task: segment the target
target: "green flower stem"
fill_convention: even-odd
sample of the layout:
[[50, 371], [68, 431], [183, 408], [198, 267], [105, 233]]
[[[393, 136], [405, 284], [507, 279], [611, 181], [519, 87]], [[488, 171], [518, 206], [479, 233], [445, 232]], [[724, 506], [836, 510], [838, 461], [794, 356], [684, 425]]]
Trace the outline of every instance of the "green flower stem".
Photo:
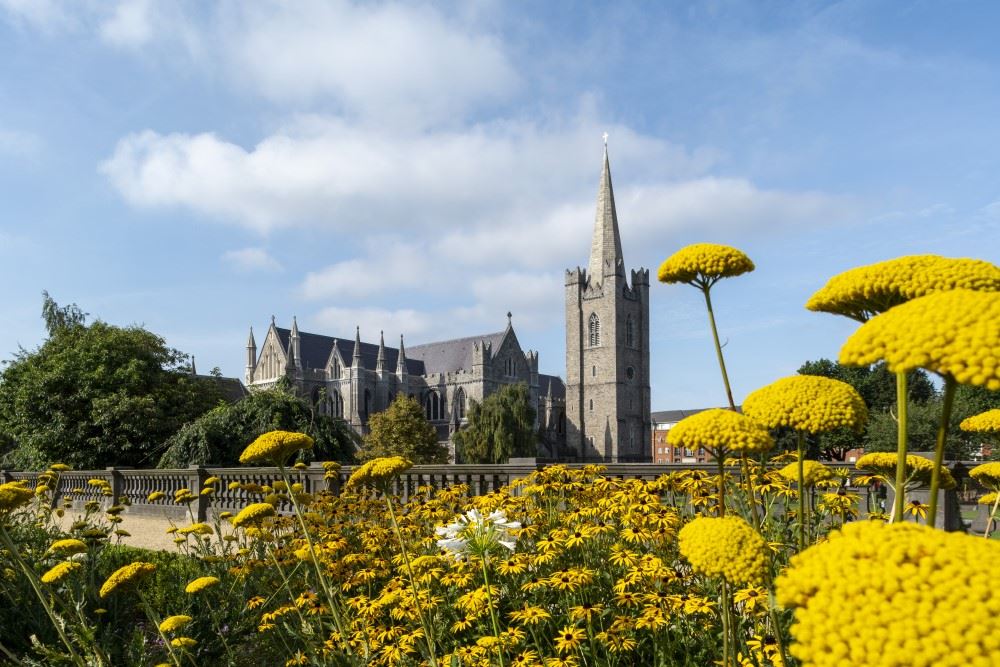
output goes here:
[[703, 285], [702, 290], [705, 298], [713, 339], [729, 405], [731, 409], [735, 411], [736, 409], [724, 360], [722, 349], [720, 344], [710, 296], [710, 285]]
[[797, 465], [798, 481], [798, 528], [799, 538], [798, 543], [800, 552], [806, 548], [806, 526], [805, 503], [804, 459], [805, 454], [804, 439], [804, 433], [801, 431], [797, 431], [797, 443], [798, 461]]
[[930, 504], [927, 525], [933, 528], [936, 523], [938, 500], [938, 495], [940, 484], [940, 472], [944, 457], [944, 450], [947, 437], [950, 418], [956, 387], [956, 381], [950, 376], [946, 376], [944, 382], [944, 388], [942, 412], [937, 435], [934, 461], [935, 465], [932, 471], [930, 490]]
[[748, 459], [746, 452], [744, 450], [741, 454], [741, 469], [745, 488], [745, 492], [749, 502], [752, 520], [755, 528], [760, 533], [762, 528], [757, 507], [756, 497], [753, 486], [753, 481], [750, 474]]
[[146, 615], [156, 628], [158, 633], [162, 640], [170, 658], [177, 667], [181, 667], [181, 662], [174, 651], [170, 640], [159, 628], [161, 621], [144, 595], [139, 591], [138, 596]]
[[497, 656], [500, 667], [504, 667], [503, 652], [503, 647], [501, 643], [499, 626], [491, 594], [487, 563], [487, 554], [483, 554], [481, 561], [488, 606], [490, 611], [491, 620], [495, 637], [497, 638]]
[[85, 667], [85, 662], [77, 653], [65, 632], [63, 625], [57, 617], [47, 598], [41, 589], [35, 574], [24, 561], [4, 525], [0, 522], [0, 535], [3, 539], [4, 545], [21, 568], [46, 612], [49, 618], [74, 662], [81, 667]]
[[720, 595], [720, 612], [722, 624], [723, 640], [723, 667], [731, 667], [731, 662], [730, 620], [729, 613], [729, 599], [728, 584], [723, 577], [722, 581]]
[[907, 454], [908, 402], [907, 375], [903, 371], [896, 374], [897, 388], [896, 386], [898, 419], [897, 437], [898, 443], [896, 477], [895, 491], [894, 495], [893, 522], [902, 522], [905, 499], [906, 461]]
[[984, 532], [984, 538], [988, 539], [992, 528], [997, 509], [1000, 504], [1000, 491], [995, 492], [997, 497], [994, 501], [989, 517], [986, 528]]
[[782, 629], [779, 623], [775, 608], [773, 586], [772, 584], [772, 590], [769, 590], [769, 599], [768, 610], [775, 638], [777, 643], [782, 665], [787, 665], [789, 664], [784, 645], [784, 641], [782, 637]]
[[401, 552], [413, 592], [415, 605], [424, 631], [429, 654], [429, 660], [431, 667], [437, 667], [436, 650], [431, 627], [425, 617], [419, 598], [419, 593], [406, 548], [395, 514], [391, 498], [386, 488], [383, 494], [388, 507], [392, 525], [400, 545]]
[[724, 450], [720, 449], [716, 451], [716, 459], [718, 467], [718, 482], [719, 504], [719, 516], [721, 517], [725, 516], [725, 480], [724, 457]]

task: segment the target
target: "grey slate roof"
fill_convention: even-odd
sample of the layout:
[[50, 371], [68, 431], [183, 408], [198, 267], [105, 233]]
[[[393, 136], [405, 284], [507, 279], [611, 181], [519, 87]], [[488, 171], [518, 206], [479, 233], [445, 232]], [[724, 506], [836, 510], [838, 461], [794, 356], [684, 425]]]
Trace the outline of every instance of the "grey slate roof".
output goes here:
[[[300, 358], [304, 368], [319, 369], [325, 368], [335, 343], [342, 359], [347, 366], [352, 364], [354, 349], [354, 338], [342, 339], [299, 331]], [[379, 346], [375, 344], [361, 342], [360, 349], [362, 365], [368, 369], [375, 369]], [[387, 371], [395, 373], [399, 352], [398, 348], [386, 346], [384, 366]], [[407, 373], [415, 375], [425, 375], [424, 363], [417, 359], [411, 359], [409, 349], [406, 353]], [[283, 348], [288, 351], [290, 340], [290, 329], [275, 327]]]
[[223, 399], [230, 403], [234, 403], [248, 395], [248, 391], [239, 378], [223, 377], [212, 375], [197, 374], [196, 378], [215, 382], [221, 394]]
[[505, 335], [506, 331], [495, 333], [437, 342], [409, 347], [406, 350], [407, 359], [420, 359], [423, 363], [426, 374], [445, 373], [472, 368], [472, 358], [474, 343], [485, 341], [491, 345], [493, 350], [497, 350]]
[[538, 374], [539, 386], [539, 396], [548, 396], [550, 384], [552, 387], [553, 398], [565, 400], [566, 393], [566, 389], [565, 385], [560, 377], [543, 374]]
[[[672, 410], [651, 412], [651, 421], [654, 423], [674, 423], [678, 422], [686, 417], [690, 416], [712, 408], [697, 408], [699, 409], [676, 410]], [[737, 411], [741, 413], [741, 406], [737, 406]]]

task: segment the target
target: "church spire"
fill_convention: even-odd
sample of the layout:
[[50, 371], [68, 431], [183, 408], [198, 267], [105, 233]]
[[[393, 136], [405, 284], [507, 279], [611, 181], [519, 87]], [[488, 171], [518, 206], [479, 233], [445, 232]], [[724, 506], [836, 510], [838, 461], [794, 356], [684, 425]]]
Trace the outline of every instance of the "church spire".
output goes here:
[[384, 331], [380, 331], [380, 342], [377, 356], [376, 365], [376, 371], [380, 372], [384, 370], [385, 354]]
[[624, 275], [624, 264], [619, 230], [613, 192], [607, 146], [607, 138], [605, 134], [605, 144], [603, 168], [597, 199], [596, 216], [588, 270], [591, 281], [601, 284], [604, 276], [616, 274]]
[[396, 374], [401, 377], [406, 374], [406, 361], [404, 343], [402, 334], [400, 334], [400, 342], [397, 363]]
[[290, 339], [288, 363], [288, 368], [301, 368], [300, 339], [299, 330], [297, 324], [297, 318], [293, 315], [293, 321], [290, 333]]
[[245, 380], [248, 385], [253, 383], [257, 356], [257, 347], [253, 332], [253, 327], [251, 326], [246, 348], [246, 355], [247, 353], [245, 372]]
[[353, 353], [353, 365], [357, 367], [361, 367], [361, 353], [360, 330], [359, 325], [356, 329], [356, 333], [355, 342]]

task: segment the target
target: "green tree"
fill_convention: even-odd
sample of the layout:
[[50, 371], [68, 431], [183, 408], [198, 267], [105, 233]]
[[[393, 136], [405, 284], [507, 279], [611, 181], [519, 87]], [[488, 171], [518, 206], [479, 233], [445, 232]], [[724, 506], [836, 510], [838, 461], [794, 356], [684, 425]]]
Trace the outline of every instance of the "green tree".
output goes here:
[[183, 427], [166, 441], [158, 464], [159, 468], [178, 468], [196, 464], [236, 465], [243, 449], [259, 435], [272, 430], [286, 430], [306, 433], [315, 440], [314, 449], [302, 453], [303, 460], [329, 460], [350, 461], [360, 439], [343, 420], [319, 414], [311, 404], [293, 394], [286, 382], [274, 388], [255, 392], [233, 404], [222, 404]]
[[399, 393], [387, 410], [371, 415], [368, 422], [369, 432], [364, 438], [364, 443], [358, 454], [358, 459], [365, 460], [389, 456], [402, 456], [417, 464], [448, 463], [449, 454], [447, 446], [439, 443], [436, 430], [427, 420], [419, 403], [413, 398]]
[[538, 437], [534, 427], [536, 411], [531, 404], [527, 384], [519, 383], [500, 387], [497, 391], [487, 396], [481, 404], [471, 399], [468, 414], [468, 426], [453, 435], [457, 454], [463, 463], [503, 463], [513, 456], [536, 456]]
[[[865, 401], [870, 413], [870, 425], [878, 420], [881, 428], [885, 419], [892, 419], [890, 412], [896, 405], [896, 378], [882, 363], [867, 367], [849, 367], [827, 359], [820, 359], [815, 361], [808, 361], [798, 369], [798, 374], [821, 376], [843, 381], [854, 387]], [[849, 450], [866, 446], [867, 426], [865, 431], [857, 433], [845, 427], [817, 436], [807, 436], [807, 445], [810, 455], [832, 460], [844, 460]], [[917, 370], [908, 375], [908, 395], [912, 406], [922, 406], [935, 397], [935, 389], [925, 371]], [[786, 444], [787, 436], [779, 439], [779, 445]], [[893, 447], [890, 451], [895, 451], [896, 444], [893, 438]]]
[[139, 466], [146, 462], [149, 453], [184, 424], [217, 404], [222, 398], [215, 381], [190, 376], [187, 355], [166, 346], [162, 338], [140, 326], [118, 327], [99, 320], [87, 325], [86, 316], [76, 305], [61, 307], [45, 292], [42, 311], [49, 337], [33, 352], [22, 348], [0, 373], [0, 432], [4, 432], [4, 440], [16, 442], [16, 446], [2, 458], [5, 466], [36, 469], [58, 461], [83, 469], [118, 465]]

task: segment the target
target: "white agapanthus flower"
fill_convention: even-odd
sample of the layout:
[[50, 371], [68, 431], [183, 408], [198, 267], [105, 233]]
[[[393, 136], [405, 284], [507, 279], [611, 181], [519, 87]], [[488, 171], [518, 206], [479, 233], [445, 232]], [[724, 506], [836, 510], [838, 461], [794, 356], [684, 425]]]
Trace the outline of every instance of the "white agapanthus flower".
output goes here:
[[514, 552], [517, 538], [510, 532], [522, 527], [519, 521], [509, 521], [502, 510], [496, 510], [484, 517], [477, 509], [471, 509], [464, 515], [459, 515], [454, 522], [436, 529], [436, 534], [442, 537], [436, 544], [458, 560], [462, 560], [470, 554], [484, 558], [500, 545]]

